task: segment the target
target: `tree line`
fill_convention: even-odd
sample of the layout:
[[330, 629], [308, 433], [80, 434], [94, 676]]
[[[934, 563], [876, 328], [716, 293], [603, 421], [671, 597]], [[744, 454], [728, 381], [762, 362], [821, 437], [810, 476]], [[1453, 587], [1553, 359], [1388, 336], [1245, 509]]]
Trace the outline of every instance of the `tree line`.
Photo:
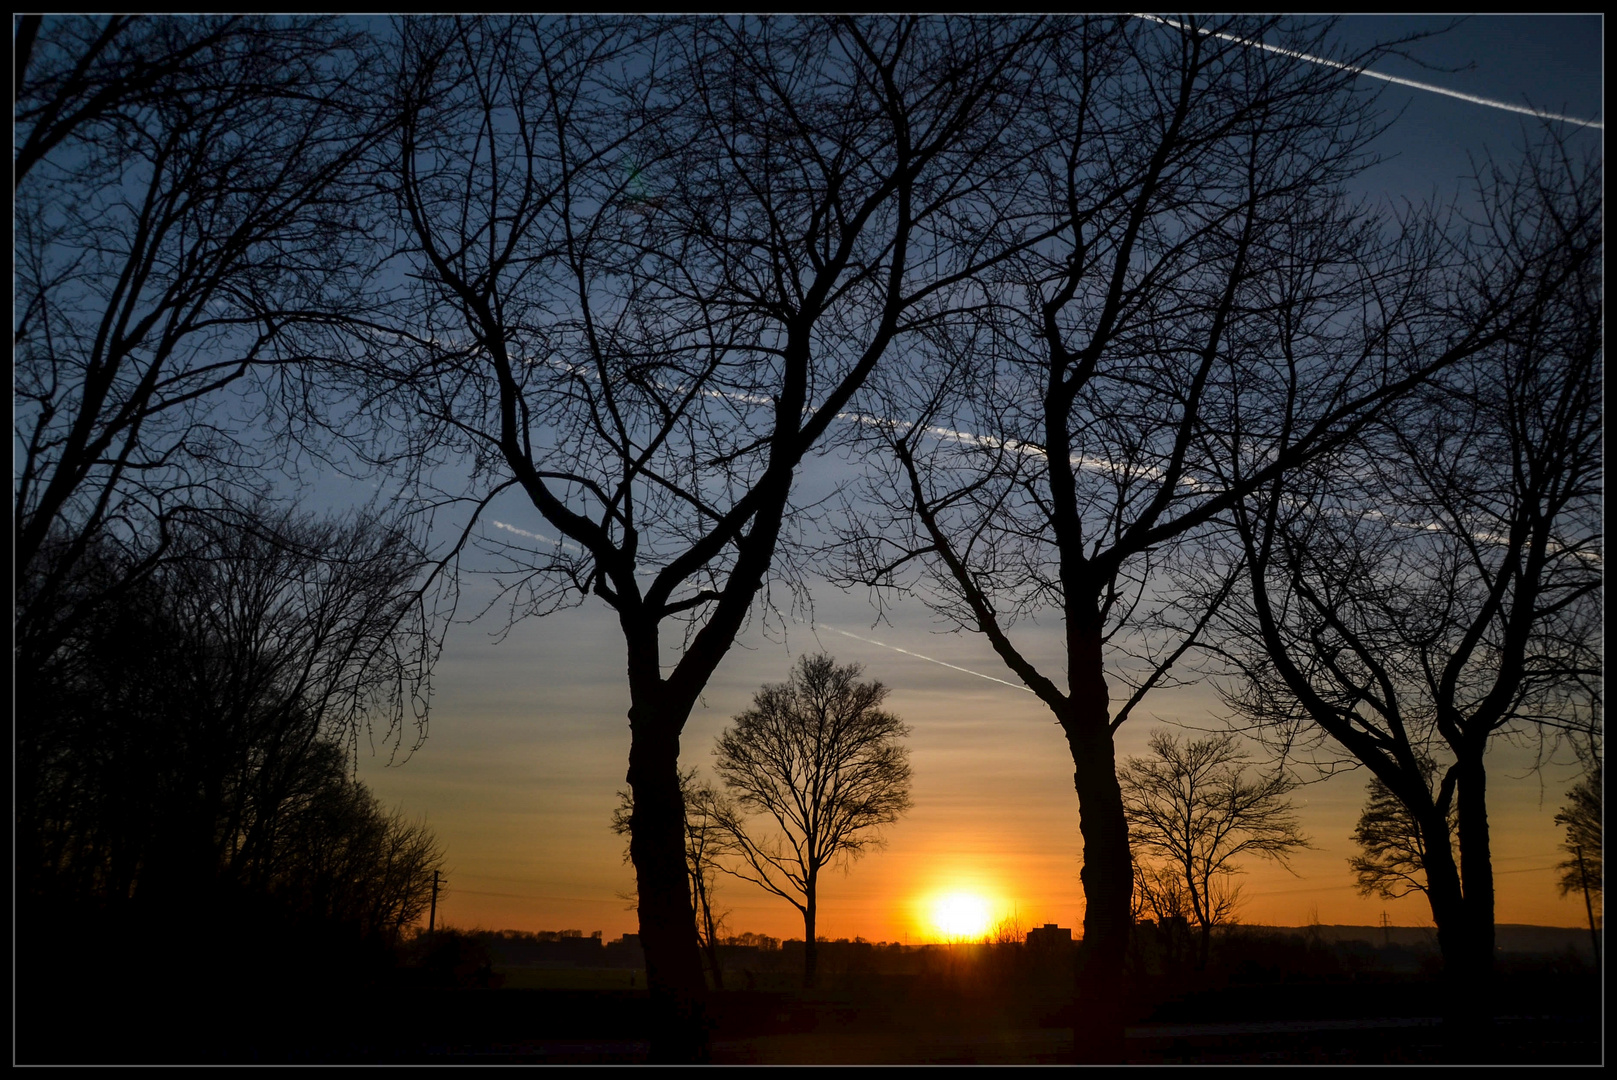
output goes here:
[[[398, 689], [386, 660], [406, 637], [398, 625], [420, 567], [404, 536], [367, 519], [333, 522], [286, 514], [189, 523], [177, 531], [164, 560], [65, 630], [39, 668], [19, 673], [17, 695], [16, 879], [18, 910], [27, 941], [21, 969], [32, 992], [55, 978], [83, 978], [83, 963], [126, 963], [159, 987], [186, 982], [190, 960], [149, 946], [162, 939], [192, 941], [202, 955], [249, 942], [261, 982], [290, 978], [370, 978], [437, 898], [445, 853], [427, 825], [388, 808], [352, 773], [354, 729], [344, 719], [347, 710], [370, 709]], [[115, 551], [97, 544], [58, 589], [78, 600], [129, 573]], [[35, 580], [18, 582], [24, 600]]]
[[16, 675], [16, 884], [29, 978], [74, 977], [60, 941], [92, 937], [86, 956], [135, 956], [149, 978], [184, 977], [186, 962], [147, 947], [159, 938], [232, 939], [256, 925], [268, 964], [319, 970], [367, 943], [392, 944], [427, 911], [445, 855], [427, 826], [386, 807], [352, 775], [353, 751], [366, 730], [401, 737], [419, 716], [434, 644], [420, 603], [424, 563], [402, 518], [363, 511], [321, 518], [290, 508], [276, 479], [310, 446], [284, 421], [298, 413], [308, 355], [296, 340], [362, 292], [352, 256], [365, 242], [355, 168], [383, 129], [364, 110], [362, 36], [330, 19], [22, 17], [14, 26], [17, 67], [13, 188], [17, 212], [14, 398], [14, 660]]
[[[1493, 950], [1485, 754], [1497, 737], [1600, 731], [1601, 159], [1547, 127], [1450, 205], [1400, 205], [1350, 196], [1392, 121], [1353, 72], [1408, 41], [1345, 54], [1326, 20], [1272, 17], [399, 18], [385, 27], [327, 18], [24, 17], [17, 25], [14, 502], [18, 671], [40, 669], [174, 561], [197, 517], [221, 521], [274, 489], [315, 475], [367, 478], [453, 534], [410, 587], [448, 579], [474, 547], [500, 562], [512, 619], [594, 599], [618, 615], [629, 685], [629, 839], [661, 1061], [702, 1058], [704, 982], [686, 856], [679, 738], [693, 706], [744, 626], [784, 621], [814, 576], [922, 597], [942, 618], [982, 636], [1057, 719], [1074, 765], [1086, 902], [1077, 1045], [1103, 1061], [1121, 1058], [1120, 993], [1137, 885], [1114, 735], [1150, 691], [1206, 664], [1234, 710], [1280, 749], [1366, 766], [1421, 830], [1428, 894], [1457, 999], [1477, 1009]], [[480, 515], [500, 496], [521, 498], [557, 537], [524, 546], [487, 534]], [[430, 634], [391, 671], [382, 716], [407, 729], [431, 652]], [[804, 495], [798, 477], [843, 453], [863, 468], [834, 498]], [[1034, 613], [1063, 627], [1060, 667], [1044, 670], [1018, 642]]]

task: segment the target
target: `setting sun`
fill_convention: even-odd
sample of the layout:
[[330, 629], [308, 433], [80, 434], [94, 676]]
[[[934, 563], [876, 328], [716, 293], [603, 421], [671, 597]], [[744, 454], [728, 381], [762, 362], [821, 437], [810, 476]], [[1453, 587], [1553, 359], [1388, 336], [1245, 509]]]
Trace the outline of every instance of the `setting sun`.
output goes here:
[[984, 897], [973, 893], [953, 892], [937, 897], [932, 904], [931, 918], [935, 929], [942, 937], [949, 939], [974, 939], [983, 937], [990, 928], [990, 904]]

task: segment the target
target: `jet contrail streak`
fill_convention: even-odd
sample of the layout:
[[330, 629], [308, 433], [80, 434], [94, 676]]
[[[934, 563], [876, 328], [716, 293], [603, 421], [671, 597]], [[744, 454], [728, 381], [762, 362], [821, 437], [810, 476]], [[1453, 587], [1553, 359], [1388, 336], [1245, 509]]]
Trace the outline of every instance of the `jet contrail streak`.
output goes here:
[[497, 528], [531, 539], [556, 546], [566, 550], [577, 552], [582, 549], [571, 543], [528, 531], [494, 519], [492, 524]]
[[[565, 550], [577, 553], [583, 551], [578, 545], [521, 529], [498, 520], [493, 520], [492, 524], [497, 528], [508, 531], [527, 538], [553, 545]], [[642, 576], [656, 576], [657, 570], [638, 566], [634, 569], [636, 574]]]
[[[1435, 93], [1472, 103], [1540, 118], [1603, 130], [1603, 122], [1576, 118], [1457, 91], [1435, 85], [1390, 75], [1324, 58], [1217, 31], [1198, 28], [1198, 32], [1240, 44], [1408, 87]], [[1137, 17], [1182, 30], [1190, 29], [1178, 21], [1143, 13], [1132, 13]]]
[[1014, 683], [906, 650], [902, 648], [854, 634], [828, 624], [820, 623], [819, 626], [855, 640], [878, 646], [931, 663], [935, 664], [1029, 693], [1035, 693], [1029, 687]]

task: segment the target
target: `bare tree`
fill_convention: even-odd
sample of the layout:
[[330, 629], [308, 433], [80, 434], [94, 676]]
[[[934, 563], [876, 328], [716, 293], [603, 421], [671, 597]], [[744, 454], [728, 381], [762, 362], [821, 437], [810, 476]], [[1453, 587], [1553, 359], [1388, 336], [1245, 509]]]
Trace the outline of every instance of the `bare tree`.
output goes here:
[[[805, 930], [805, 986], [815, 986], [817, 971], [816, 924], [821, 873], [828, 865], [850, 862], [881, 841], [879, 829], [895, 822], [910, 806], [908, 749], [900, 742], [909, 732], [897, 717], [878, 708], [888, 693], [880, 682], [859, 682], [860, 665], [839, 666], [829, 655], [803, 656], [786, 683], [766, 685], [755, 694], [753, 705], [720, 735], [714, 750], [715, 768], [738, 806], [720, 808], [720, 824], [730, 835], [743, 866], [729, 871], [792, 903], [803, 917]], [[762, 818], [762, 828], [744, 818], [747, 811]]]
[[171, 102], [177, 85], [199, 85], [202, 79], [219, 76], [220, 49], [252, 27], [241, 17], [185, 25], [174, 21], [115, 15], [101, 19], [57, 16], [47, 25], [41, 15], [22, 15], [15, 24], [14, 67], [16, 98], [14, 146], [14, 192], [31, 170], [59, 146], [97, 127], [139, 128], [139, 111]]
[[1591, 744], [1585, 760], [1587, 771], [1566, 793], [1567, 803], [1556, 815], [1555, 822], [1566, 829], [1566, 837], [1561, 848], [1571, 856], [1556, 865], [1560, 873], [1558, 888], [1562, 896], [1575, 892], [1583, 894], [1595, 961], [1598, 967], [1600, 955], [1599, 931], [1603, 915], [1603, 764], [1597, 748]]
[[[331, 18], [113, 16], [26, 18], [19, 29], [15, 128], [14, 549], [19, 575], [31, 582], [27, 602], [15, 610], [19, 670], [29, 672], [101, 597], [129, 584], [162, 559], [175, 516], [228, 504], [267, 488], [286, 448], [276, 442], [323, 404], [302, 396], [301, 364], [312, 347], [304, 330], [359, 307], [370, 242], [353, 166], [379, 135], [362, 36]], [[94, 574], [77, 576], [71, 604], [63, 589], [95, 544], [122, 546], [124, 575], [90, 595], [81, 588]]]
[[[1473, 258], [1491, 298], [1509, 297], [1507, 332], [1424, 387], [1332, 461], [1262, 486], [1235, 514], [1248, 568], [1238, 602], [1228, 607], [1225, 640], [1245, 679], [1228, 694], [1232, 705], [1289, 746], [1321, 745], [1364, 764], [1420, 825], [1422, 871], [1457, 1009], [1477, 1017], [1490, 1006], [1485, 990], [1494, 955], [1494, 907], [1484, 756], [1498, 737], [1557, 737], [1586, 730], [1599, 712], [1601, 660], [1601, 168], [1552, 139], [1513, 174], [1494, 166], [1481, 173]], [[1478, 313], [1462, 306], [1445, 317], [1471, 326]], [[1424, 770], [1425, 758], [1440, 762], [1435, 789]], [[1450, 812], [1457, 828], [1458, 860], [1450, 846]]]
[[[377, 455], [415, 463], [431, 499], [464, 500], [473, 516], [499, 493], [513, 488], [556, 536], [548, 549], [503, 548], [514, 570], [512, 618], [597, 596], [616, 612], [625, 641], [630, 702], [631, 851], [656, 1022], [654, 1059], [703, 1056], [702, 975], [685, 863], [678, 738], [698, 695], [760, 603], [769, 618], [772, 584], [792, 579], [793, 477], [829, 437], [895, 339], [933, 318], [985, 256], [971, 223], [986, 197], [974, 177], [1006, 154], [1001, 134], [1020, 101], [1008, 65], [1039, 21], [879, 19], [613, 21], [522, 18], [410, 20], [400, 24], [400, 138], [392, 165], [410, 291], [386, 334], [365, 347], [366, 393], [391, 402]], [[470, 463], [471, 488], [443, 489], [448, 463]]]
[[685, 793], [687, 848], [691, 871], [691, 887], [699, 940], [717, 989], [724, 989], [723, 970], [720, 947], [727, 925], [728, 913], [715, 907], [717, 878], [721, 868], [720, 857], [730, 849], [729, 836], [723, 825], [726, 815], [723, 797], [709, 782], [694, 783]]
[[[1134, 897], [1131, 910], [1137, 924], [1149, 918], [1167, 968], [1172, 971], [1180, 968], [1190, 954], [1189, 930], [1192, 909], [1183, 873], [1175, 866], [1161, 861], [1142, 862], [1137, 853], [1133, 869]], [[1136, 934], [1130, 941], [1130, 952], [1141, 962], [1144, 958], [1144, 942]]]
[[[1079, 802], [1086, 904], [1077, 1048], [1099, 1060], [1120, 1060], [1123, 1050], [1119, 994], [1134, 891], [1126, 821], [1115, 768], [1114, 733], [1149, 691], [1168, 680], [1234, 579], [1229, 564], [1216, 571], [1206, 603], [1163, 589], [1175, 561], [1215, 538], [1221, 522], [1249, 493], [1340, 445], [1390, 401], [1502, 334], [1497, 295], [1466, 297], [1489, 316], [1457, 332], [1431, 320], [1426, 291], [1454, 284], [1440, 234], [1415, 219], [1394, 223], [1342, 194], [1381, 128], [1372, 99], [1343, 74], [1369, 58], [1341, 56], [1342, 69], [1302, 61], [1303, 54], [1337, 57], [1328, 24], [1268, 17], [1195, 20], [1098, 17], [1076, 20], [1047, 44], [1024, 143], [1037, 148], [1026, 183], [1000, 203], [1033, 241], [983, 280], [984, 304], [930, 339], [868, 430], [890, 449], [888, 476], [868, 494], [886, 513], [862, 513], [848, 538], [851, 581], [909, 590], [960, 625], [982, 633], [1010, 670], [1052, 710], [1067, 740]], [[1041, 670], [1017, 624], [1051, 615], [1062, 627], [1060, 671]], [[1252, 49], [1259, 38], [1285, 49]], [[1115, 704], [1108, 680], [1125, 687]]]
[[[1279, 766], [1271, 774], [1248, 778], [1249, 757], [1240, 749], [1233, 734], [1217, 734], [1182, 740], [1160, 729], [1150, 736], [1151, 757], [1128, 758], [1118, 775], [1136, 860], [1159, 860], [1166, 876], [1176, 877], [1175, 888], [1163, 898], [1176, 900], [1180, 888], [1199, 931], [1198, 968], [1207, 965], [1213, 928], [1231, 921], [1239, 901], [1239, 886], [1232, 882], [1243, 856], [1256, 855], [1286, 866], [1289, 854], [1308, 845], [1287, 798], [1297, 783]], [[1151, 878], [1145, 885], [1164, 893], [1159, 879]]]

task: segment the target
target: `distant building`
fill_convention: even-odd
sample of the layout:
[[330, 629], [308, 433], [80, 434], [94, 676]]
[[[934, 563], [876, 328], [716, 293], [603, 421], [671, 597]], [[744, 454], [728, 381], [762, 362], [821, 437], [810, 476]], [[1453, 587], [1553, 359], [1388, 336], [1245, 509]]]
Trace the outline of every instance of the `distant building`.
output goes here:
[[597, 931], [586, 938], [580, 930], [566, 931], [540, 931], [532, 934], [508, 931], [496, 932], [485, 935], [489, 947], [498, 962], [507, 966], [567, 967], [598, 967], [602, 965], [604, 951], [601, 932]]
[[1040, 927], [1029, 930], [1026, 937], [1026, 944], [1031, 949], [1052, 949], [1062, 947], [1069, 947], [1073, 944], [1072, 930], [1048, 923]]
[[626, 933], [619, 939], [606, 943], [604, 947], [605, 962], [606, 966], [618, 968], [632, 968], [636, 969], [645, 967], [645, 958], [639, 935]]

